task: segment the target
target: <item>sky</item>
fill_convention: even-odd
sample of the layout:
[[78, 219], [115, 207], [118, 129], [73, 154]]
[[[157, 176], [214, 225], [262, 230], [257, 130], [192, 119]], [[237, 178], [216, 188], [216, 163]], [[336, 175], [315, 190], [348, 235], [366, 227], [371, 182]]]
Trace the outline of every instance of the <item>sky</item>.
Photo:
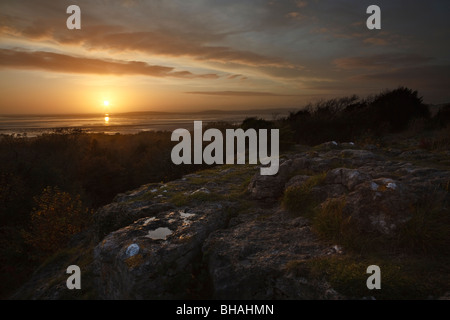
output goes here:
[[[196, 111], [216, 109], [225, 110], [279, 108], [299, 108], [313, 101], [356, 94], [362, 97], [403, 86], [419, 91], [425, 102], [436, 104], [450, 102], [450, 0], [353, 0], [92, 0], [0, 0], [0, 114], [89, 113], [141, 111]], [[369, 30], [366, 25], [367, 7], [373, 4], [381, 7], [381, 30]], [[69, 5], [78, 5], [81, 10], [81, 30], [70, 30], [65, 26], [69, 15], [66, 10]]]

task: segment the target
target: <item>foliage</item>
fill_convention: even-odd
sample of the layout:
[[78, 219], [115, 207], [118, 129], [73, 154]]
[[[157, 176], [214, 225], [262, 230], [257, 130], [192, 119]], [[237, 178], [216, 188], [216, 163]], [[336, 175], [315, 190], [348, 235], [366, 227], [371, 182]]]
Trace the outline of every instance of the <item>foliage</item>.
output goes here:
[[316, 206], [319, 204], [318, 200], [312, 193], [312, 188], [324, 182], [326, 176], [326, 172], [322, 172], [324, 173], [317, 174], [310, 177], [302, 184], [298, 186], [296, 185], [287, 188], [283, 195], [282, 204], [284, 208], [293, 213], [299, 215], [310, 217], [314, 214]]
[[65, 247], [72, 236], [80, 232], [88, 226], [92, 217], [92, 211], [83, 206], [79, 196], [73, 197], [68, 192], [63, 192], [56, 187], [46, 187], [40, 196], [34, 198], [36, 206], [31, 213], [31, 223], [29, 231], [24, 232], [25, 241], [34, 248], [36, 253], [45, 257]]
[[[447, 282], [448, 266], [443, 261], [431, 261], [421, 257], [405, 257], [400, 259], [390, 256], [382, 256], [366, 255], [360, 256], [344, 255], [342, 256], [325, 256], [295, 263], [291, 262], [289, 266], [293, 272], [298, 270], [304, 273], [308, 273], [308, 277], [319, 279], [324, 278], [339, 292], [350, 298], [360, 299], [364, 297], [373, 297], [378, 300], [421, 299], [437, 298], [445, 293], [448, 289]], [[366, 281], [369, 276], [366, 272], [368, 265], [376, 265], [380, 267], [382, 273], [381, 278], [381, 290], [369, 290], [366, 285]], [[430, 270], [440, 270], [441, 272], [430, 272]]]
[[442, 195], [436, 193], [431, 195], [426, 195], [424, 199], [420, 199], [416, 205], [412, 209], [412, 217], [401, 228], [398, 241], [399, 246], [408, 251], [428, 255], [442, 255], [450, 256], [450, 209], [449, 204]]
[[354, 141], [362, 137], [377, 136], [403, 131], [408, 127], [409, 123], [415, 119], [424, 119], [429, 122], [430, 114], [428, 107], [422, 102], [422, 98], [418, 96], [418, 92], [404, 87], [400, 87], [394, 90], [386, 91], [374, 96], [364, 99], [354, 96], [320, 101], [315, 104], [309, 104], [299, 111], [291, 112], [289, 116], [281, 120], [283, 125], [289, 125], [293, 133], [293, 140], [297, 143], [315, 145], [329, 141]]

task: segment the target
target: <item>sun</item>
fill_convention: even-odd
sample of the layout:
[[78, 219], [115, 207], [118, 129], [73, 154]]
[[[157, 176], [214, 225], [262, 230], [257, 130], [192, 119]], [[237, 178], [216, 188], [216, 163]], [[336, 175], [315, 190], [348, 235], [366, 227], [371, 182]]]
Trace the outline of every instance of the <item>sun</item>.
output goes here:
[[110, 102], [109, 104], [109, 101], [105, 100], [103, 103], [104, 106], [109, 106]]

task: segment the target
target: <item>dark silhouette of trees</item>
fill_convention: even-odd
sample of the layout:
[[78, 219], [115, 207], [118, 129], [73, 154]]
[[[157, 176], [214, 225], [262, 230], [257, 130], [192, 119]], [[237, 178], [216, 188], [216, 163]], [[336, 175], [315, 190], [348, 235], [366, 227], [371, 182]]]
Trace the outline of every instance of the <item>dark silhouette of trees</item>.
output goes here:
[[329, 141], [352, 141], [366, 134], [382, 135], [388, 133], [395, 133], [406, 129], [412, 120], [420, 118], [428, 120], [430, 116], [428, 106], [423, 103], [417, 92], [407, 88], [401, 87], [394, 90], [383, 92], [377, 95], [364, 99], [354, 96], [328, 100], [309, 105], [283, 119], [281, 123], [289, 125], [293, 133], [294, 142], [310, 145], [314, 145]]

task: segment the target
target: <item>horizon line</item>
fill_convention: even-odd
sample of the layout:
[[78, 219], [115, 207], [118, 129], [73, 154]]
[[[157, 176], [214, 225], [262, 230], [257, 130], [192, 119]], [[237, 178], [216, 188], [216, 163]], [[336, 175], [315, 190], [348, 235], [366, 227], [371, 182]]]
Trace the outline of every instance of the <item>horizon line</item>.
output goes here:
[[281, 108], [255, 108], [230, 110], [218, 109], [195, 110], [191, 111], [169, 111], [147, 110], [136, 111], [116, 112], [86, 112], [76, 113], [72, 112], [62, 113], [45, 113], [47, 112], [39, 113], [0, 113], [0, 117], [41, 116], [57, 116], [90, 115], [90, 116], [97, 115], [116, 115], [139, 114], [151, 113], [158, 114], [188, 114], [211, 113], [236, 113], [255, 112], [259, 111], [268, 112], [274, 112], [278, 111], [287, 112], [300, 109], [304, 107], [283, 107]]

